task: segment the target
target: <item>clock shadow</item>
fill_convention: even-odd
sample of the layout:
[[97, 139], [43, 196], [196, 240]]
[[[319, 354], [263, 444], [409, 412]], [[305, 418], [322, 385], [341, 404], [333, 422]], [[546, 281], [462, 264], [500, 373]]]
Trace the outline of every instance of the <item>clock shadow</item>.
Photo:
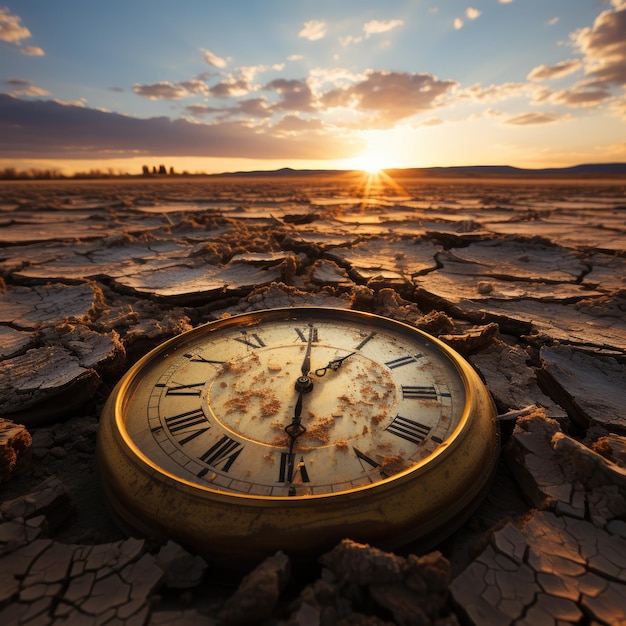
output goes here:
[[[525, 499], [518, 485], [502, 456], [498, 462], [489, 488], [484, 498], [461, 525], [449, 536], [438, 543], [431, 549], [438, 549], [450, 561], [453, 578], [459, 574], [483, 551], [490, 539], [492, 533], [511, 521], [523, 518], [531, 511], [532, 507]], [[416, 546], [409, 545], [404, 548], [404, 552], [411, 553]]]

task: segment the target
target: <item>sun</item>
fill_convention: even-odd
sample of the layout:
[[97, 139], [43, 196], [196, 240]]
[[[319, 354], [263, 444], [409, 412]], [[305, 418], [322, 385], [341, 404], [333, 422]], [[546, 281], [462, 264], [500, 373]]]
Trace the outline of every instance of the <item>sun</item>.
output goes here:
[[396, 166], [394, 157], [383, 149], [374, 149], [371, 145], [368, 150], [363, 152], [360, 156], [352, 158], [349, 165], [358, 178], [360, 187], [359, 192], [364, 199], [363, 208], [372, 198], [387, 194], [404, 197], [409, 194], [398, 181], [394, 180]]
[[366, 173], [372, 175], [378, 174], [382, 170], [385, 168], [384, 156], [372, 152], [371, 153], [367, 153], [355, 159], [355, 168], [361, 170]]

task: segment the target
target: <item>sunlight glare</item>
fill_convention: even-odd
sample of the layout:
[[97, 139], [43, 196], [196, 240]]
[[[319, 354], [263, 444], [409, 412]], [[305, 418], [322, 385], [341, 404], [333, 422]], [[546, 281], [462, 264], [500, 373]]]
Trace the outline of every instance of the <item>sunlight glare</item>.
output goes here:
[[385, 166], [384, 159], [380, 155], [372, 153], [367, 153], [357, 159], [356, 160], [355, 164], [357, 168], [369, 174], [378, 174]]

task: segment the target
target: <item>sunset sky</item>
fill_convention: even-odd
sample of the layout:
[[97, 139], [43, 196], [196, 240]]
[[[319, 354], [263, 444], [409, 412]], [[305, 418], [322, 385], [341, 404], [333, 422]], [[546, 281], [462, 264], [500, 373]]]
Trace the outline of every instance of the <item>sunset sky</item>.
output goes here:
[[99, 169], [139, 173], [142, 163], [196, 172], [294, 168], [415, 167], [487, 164], [535, 168], [626, 160], [626, 0], [314, 0], [178, 0], [109, 0], [100, 3], [83, 0], [10, 0], [0, 6], [0, 168], [58, 168], [66, 173]]

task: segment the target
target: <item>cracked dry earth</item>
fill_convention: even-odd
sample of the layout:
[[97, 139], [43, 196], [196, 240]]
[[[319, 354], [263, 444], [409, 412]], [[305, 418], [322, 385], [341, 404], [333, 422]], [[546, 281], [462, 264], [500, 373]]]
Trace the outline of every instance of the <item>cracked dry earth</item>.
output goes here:
[[[626, 181], [617, 179], [409, 179], [365, 181], [356, 176], [312, 177], [297, 178], [16, 182], [0, 186], [0, 624], [152, 624], [227, 624], [324, 625], [437, 624], [626, 625]], [[277, 553], [246, 574], [230, 574], [171, 542], [161, 546], [124, 535], [110, 519], [98, 484], [94, 456], [98, 417], [106, 396], [131, 363], [164, 340], [224, 314], [303, 304], [361, 309], [405, 321], [437, 336], [468, 358], [486, 382], [499, 412], [503, 447], [496, 477], [482, 505], [465, 525], [433, 550], [393, 554], [345, 540], [303, 572], [285, 554]]]

